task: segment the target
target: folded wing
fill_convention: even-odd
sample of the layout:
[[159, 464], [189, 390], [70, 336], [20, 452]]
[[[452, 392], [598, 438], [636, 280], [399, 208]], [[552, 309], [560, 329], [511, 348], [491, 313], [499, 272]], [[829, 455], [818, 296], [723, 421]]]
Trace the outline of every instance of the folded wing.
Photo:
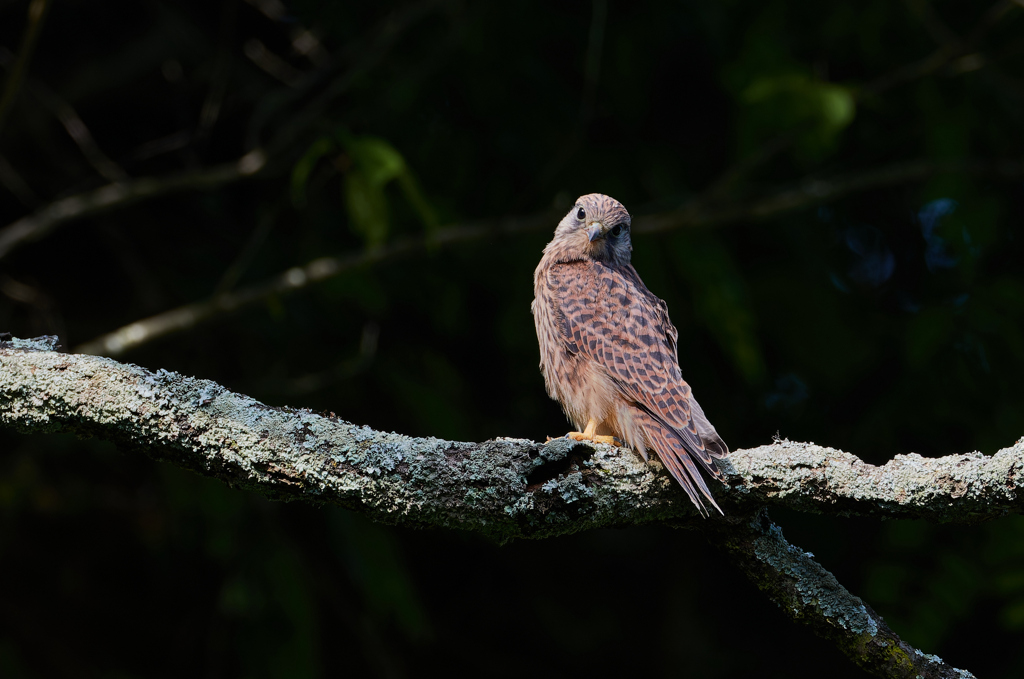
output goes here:
[[562, 332], [567, 348], [574, 353], [581, 353], [605, 368], [614, 380], [622, 396], [635, 404], [644, 415], [639, 418], [648, 439], [664, 464], [684, 488], [697, 506], [703, 509], [697, 490], [717, 508], [694, 462], [720, 481], [723, 477], [712, 458], [726, 456], [728, 449], [693, 397], [689, 385], [682, 379], [676, 356], [676, 330], [669, 320], [665, 304], [645, 287], [631, 266], [612, 267], [600, 262], [578, 261], [555, 265], [547, 272], [547, 284], [558, 305]]

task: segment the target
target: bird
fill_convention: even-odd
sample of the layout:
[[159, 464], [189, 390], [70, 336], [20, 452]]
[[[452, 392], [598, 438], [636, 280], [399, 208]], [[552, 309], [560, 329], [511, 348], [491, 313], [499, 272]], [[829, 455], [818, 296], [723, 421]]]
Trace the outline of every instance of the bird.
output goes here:
[[648, 290], [631, 263], [631, 217], [623, 204], [606, 195], [595, 193], [581, 196], [557, 226], [535, 271], [532, 309], [541, 355], [540, 367], [549, 397], [560, 402], [569, 420], [578, 430], [566, 434], [566, 438], [618, 445], [625, 442], [647, 461], [653, 451], [704, 517], [709, 515], [704, 499], [722, 514], [698, 468], [724, 483], [724, 476], [713, 460], [727, 456], [729, 449], [708, 420], [681, 373], [678, 362], [678, 331], [669, 319], [667, 303]]

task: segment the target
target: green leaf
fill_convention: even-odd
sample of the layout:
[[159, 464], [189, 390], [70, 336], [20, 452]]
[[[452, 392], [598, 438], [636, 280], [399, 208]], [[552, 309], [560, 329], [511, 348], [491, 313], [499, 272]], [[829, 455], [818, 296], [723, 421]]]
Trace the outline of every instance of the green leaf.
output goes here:
[[747, 109], [746, 123], [753, 134], [767, 136], [783, 133], [796, 133], [799, 148], [810, 156], [819, 156], [833, 149], [840, 132], [854, 120], [856, 109], [855, 99], [851, 90], [840, 85], [823, 81], [804, 73], [789, 72], [757, 78], [741, 92], [740, 101]]
[[387, 238], [389, 220], [387, 200], [382, 186], [376, 185], [357, 169], [347, 173], [344, 180], [344, 189], [348, 213], [352, 227], [364, 240], [371, 249], [383, 244]]
[[793, 44], [785, 39], [794, 17], [788, 16], [784, 4], [765, 5], [749, 27], [740, 51], [732, 62], [722, 67], [721, 76], [724, 85], [735, 97], [739, 109], [736, 124], [738, 147], [741, 156], [751, 154], [766, 141], [785, 135], [794, 137], [797, 154], [815, 161], [833, 150], [841, 132], [853, 121], [856, 111], [856, 100], [851, 89], [828, 81], [813, 73], [806, 63], [793, 57]]
[[340, 136], [348, 151], [352, 162], [352, 168], [346, 173], [345, 184], [346, 207], [354, 230], [362, 236], [370, 248], [378, 247], [386, 241], [389, 231], [390, 218], [386, 188], [392, 181], [396, 181], [402, 193], [412, 206], [428, 230], [435, 228], [438, 223], [432, 209], [420, 190], [415, 178], [401, 154], [386, 140], [370, 136], [354, 137], [343, 132]]
[[363, 137], [348, 137], [345, 141], [346, 146], [358, 172], [362, 174], [369, 186], [380, 188], [406, 171], [406, 163], [401, 154], [387, 141], [375, 137], [365, 136]]
[[300, 207], [305, 205], [306, 201], [305, 189], [310, 175], [318, 162], [324, 156], [335, 151], [337, 147], [333, 139], [329, 137], [322, 137], [314, 142], [299, 161], [293, 167], [290, 186], [293, 205]]

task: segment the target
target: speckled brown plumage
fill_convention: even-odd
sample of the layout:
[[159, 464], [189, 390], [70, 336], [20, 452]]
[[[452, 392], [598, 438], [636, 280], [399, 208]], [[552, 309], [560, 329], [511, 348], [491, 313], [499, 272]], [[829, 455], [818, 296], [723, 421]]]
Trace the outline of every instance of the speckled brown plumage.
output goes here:
[[561, 403], [571, 421], [583, 434], [569, 434], [575, 438], [616, 437], [646, 456], [653, 450], [702, 513], [706, 511], [702, 497], [718, 508], [698, 469], [698, 464], [712, 477], [723, 479], [713, 460], [728, 454], [728, 448], [708, 421], [680, 372], [677, 353], [677, 331], [669, 319], [667, 305], [647, 289], [630, 263], [630, 215], [618, 201], [599, 193], [582, 196], [558, 226], [536, 270], [533, 309], [541, 356], [541, 367], [549, 395]]

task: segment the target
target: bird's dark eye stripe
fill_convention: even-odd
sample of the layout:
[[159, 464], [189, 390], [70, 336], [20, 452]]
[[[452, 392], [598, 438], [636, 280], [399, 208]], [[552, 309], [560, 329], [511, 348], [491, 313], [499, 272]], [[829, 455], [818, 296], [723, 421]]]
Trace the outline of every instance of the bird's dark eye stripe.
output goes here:
[[576, 216], [578, 220], [584, 220], [586, 217], [586, 213], [584, 209], [583, 208], [579, 208]]

